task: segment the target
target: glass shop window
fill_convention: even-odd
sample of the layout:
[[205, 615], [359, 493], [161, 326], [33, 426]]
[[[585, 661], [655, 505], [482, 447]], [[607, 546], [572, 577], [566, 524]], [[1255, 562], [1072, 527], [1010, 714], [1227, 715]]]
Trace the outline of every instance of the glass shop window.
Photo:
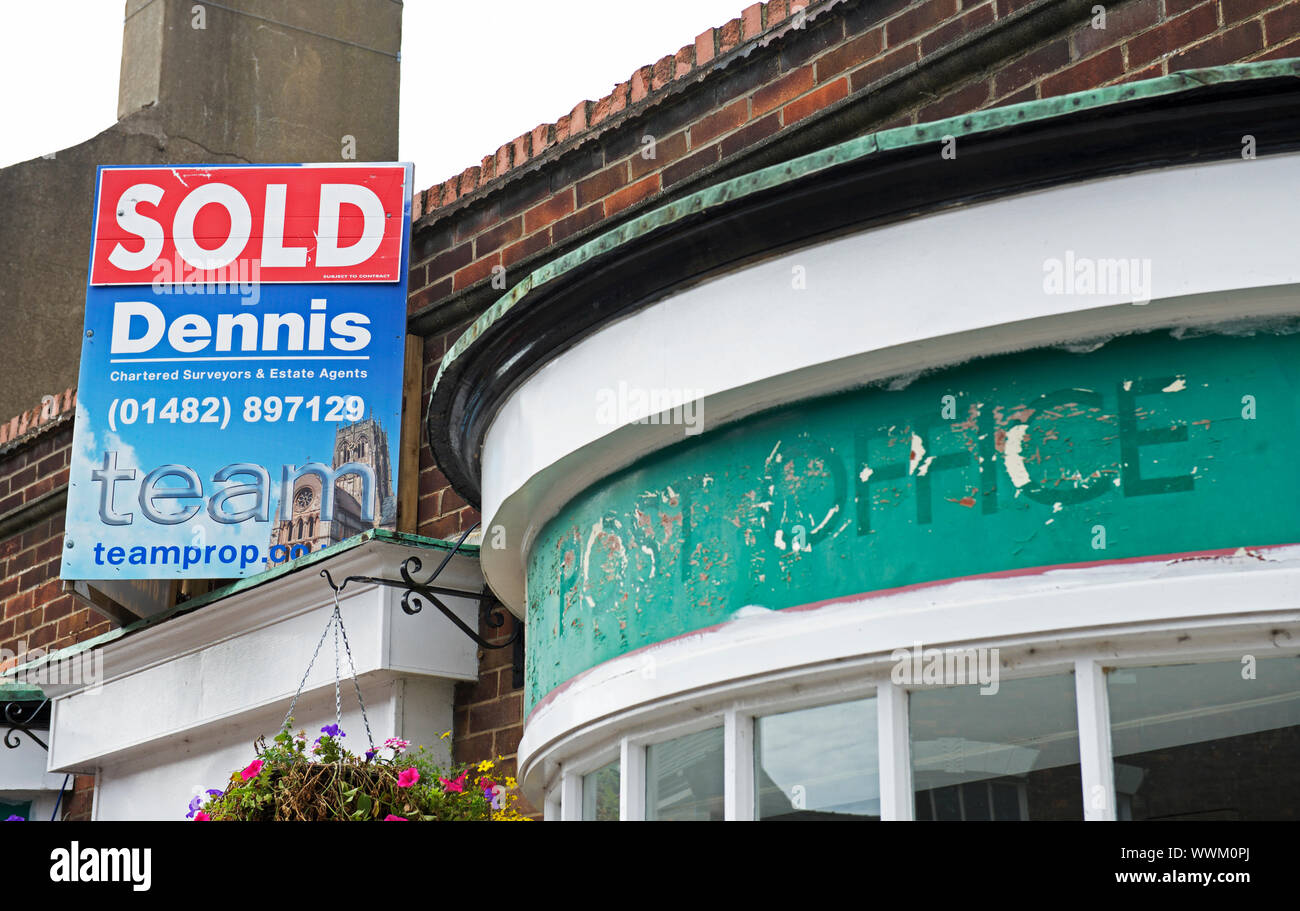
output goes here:
[[582, 777], [582, 821], [617, 821], [620, 817], [620, 762], [616, 760], [603, 767]]
[[646, 820], [724, 820], [724, 737], [723, 728], [719, 727], [648, 746], [646, 758]]
[[1066, 675], [1001, 681], [996, 692], [982, 693], [979, 684], [913, 690], [909, 695], [913, 783], [916, 820], [1077, 820], [1083, 818], [1074, 675]]
[[31, 801], [24, 801], [12, 802], [5, 800], [0, 800], [0, 821], [11, 820], [14, 816], [24, 820], [30, 820], [31, 816]]
[[1214, 663], [1115, 669], [1107, 673], [1118, 819], [1124, 820], [1300, 820], [1300, 656], [1261, 659], [1248, 654], [1239, 660]]
[[755, 817], [761, 820], [880, 820], [880, 801], [876, 698], [865, 699], [755, 718]]

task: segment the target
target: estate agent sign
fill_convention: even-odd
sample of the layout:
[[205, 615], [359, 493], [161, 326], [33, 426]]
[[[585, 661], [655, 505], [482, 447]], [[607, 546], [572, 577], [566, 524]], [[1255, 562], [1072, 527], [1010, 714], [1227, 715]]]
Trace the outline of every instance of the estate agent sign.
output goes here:
[[98, 175], [62, 569], [64, 579], [229, 578], [251, 574], [367, 529], [394, 524], [405, 329], [405, 299], [412, 168], [403, 164], [101, 168]]

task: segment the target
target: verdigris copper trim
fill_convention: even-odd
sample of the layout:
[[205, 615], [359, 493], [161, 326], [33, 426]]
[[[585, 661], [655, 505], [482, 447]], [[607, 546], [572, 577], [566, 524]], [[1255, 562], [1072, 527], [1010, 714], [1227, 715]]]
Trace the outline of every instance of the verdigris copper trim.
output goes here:
[[433, 383], [435, 389], [449, 366], [531, 290], [612, 251], [634, 239], [670, 225], [688, 215], [843, 164], [883, 151], [935, 142], [948, 135], [957, 138], [1138, 99], [1169, 95], [1199, 86], [1256, 79], [1300, 75], [1300, 60], [1291, 59], [1186, 71], [1159, 78], [984, 110], [948, 119], [886, 130], [855, 139], [726, 181], [656, 209], [603, 234], [566, 255], [532, 272], [495, 302], [451, 346], [442, 359]]

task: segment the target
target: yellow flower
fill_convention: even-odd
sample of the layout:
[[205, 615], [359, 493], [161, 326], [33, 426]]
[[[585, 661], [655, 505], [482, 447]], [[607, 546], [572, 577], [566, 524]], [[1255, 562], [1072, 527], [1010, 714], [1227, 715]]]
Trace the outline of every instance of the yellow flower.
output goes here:
[[491, 815], [492, 820], [497, 821], [531, 821], [528, 817], [524, 816], [512, 807], [499, 811], [493, 811]]
[[483, 760], [478, 764], [477, 769], [478, 772], [486, 772], [490, 770], [494, 767], [494, 763], [490, 760]]
[[446, 739], [450, 737], [452, 732], [448, 731], [440, 734], [440, 739]]

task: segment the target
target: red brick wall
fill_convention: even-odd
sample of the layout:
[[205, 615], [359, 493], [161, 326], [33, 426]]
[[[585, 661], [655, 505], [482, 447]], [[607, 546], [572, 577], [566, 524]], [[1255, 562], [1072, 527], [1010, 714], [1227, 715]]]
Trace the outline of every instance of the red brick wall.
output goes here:
[[[0, 647], [16, 652], [21, 641], [27, 648], [60, 649], [109, 630], [108, 621], [75, 600], [71, 595], [62, 593], [58, 576], [64, 526], [64, 510], [61, 504], [51, 514], [0, 541], [0, 603], [4, 604], [0, 622]], [[72, 428], [71, 421], [0, 458], [0, 518], [53, 490], [66, 487]]]
[[[513, 683], [513, 648], [509, 646], [499, 649], [479, 649], [480, 677], [476, 684], [464, 683], [457, 685], [453, 736], [454, 758], [459, 762], [477, 762], [487, 758], [503, 760], [500, 766], [503, 775], [517, 777], [517, 750], [523, 731], [523, 691]], [[497, 630], [480, 623], [480, 635], [489, 642], [504, 643], [512, 633], [518, 621], [502, 608], [506, 618], [506, 624]], [[526, 815], [540, 816], [539, 810], [521, 798], [518, 809]]]
[[[481, 520], [478, 511], [468, 505], [464, 499], [451, 488], [446, 478], [434, 462], [432, 453], [422, 440], [420, 448], [420, 466], [417, 534], [443, 539], [456, 537]], [[422, 402], [427, 402], [437, 368], [448, 347], [465, 328], [466, 324], [423, 339], [425, 353]], [[424, 425], [423, 420], [420, 427], [423, 433]]]
[[[110, 622], [60, 591], [59, 562], [63, 545], [64, 509], [61, 501], [53, 511], [0, 540], [0, 646], [12, 654], [38, 648], [47, 650], [66, 647], [109, 630]], [[0, 453], [0, 520], [11, 515], [51, 492], [66, 488], [73, 426], [69, 420], [34, 431], [25, 440], [21, 436]], [[68, 819], [89, 819], [93, 796], [94, 776], [74, 776], [61, 811]], [[1, 664], [11, 665], [21, 660], [15, 657]]]
[[1094, 29], [1089, 21], [1015, 58], [992, 73], [973, 78], [935, 102], [918, 108], [913, 123], [953, 116], [976, 109], [1062, 95], [1123, 82], [1153, 78], [1184, 70], [1300, 55], [1300, 4], [1275, 0], [1132, 0], [1122, 4], [1107, 4], [1106, 28]]

